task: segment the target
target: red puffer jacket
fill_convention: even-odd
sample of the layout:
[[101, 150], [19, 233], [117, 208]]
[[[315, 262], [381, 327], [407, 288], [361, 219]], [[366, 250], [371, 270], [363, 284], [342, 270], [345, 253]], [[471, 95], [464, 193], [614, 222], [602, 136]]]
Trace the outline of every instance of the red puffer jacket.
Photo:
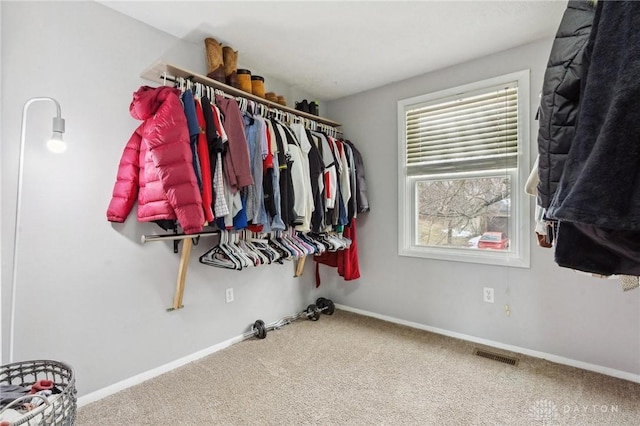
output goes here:
[[112, 197], [107, 212], [107, 219], [112, 222], [124, 222], [138, 197], [137, 217], [139, 221], [145, 222], [164, 219], [177, 220], [186, 234], [201, 232], [205, 221], [201, 197], [192, 163], [192, 155], [186, 119], [179, 96], [179, 90], [168, 87], [153, 88], [143, 85], [133, 96], [133, 100], [130, 106], [130, 114], [135, 118], [144, 122], [133, 133], [126, 146], [121, 158]]

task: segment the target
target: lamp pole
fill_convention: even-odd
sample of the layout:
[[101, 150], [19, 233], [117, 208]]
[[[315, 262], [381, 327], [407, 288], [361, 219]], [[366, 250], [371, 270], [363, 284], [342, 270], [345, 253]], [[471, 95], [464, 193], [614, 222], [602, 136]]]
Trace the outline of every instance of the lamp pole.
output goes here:
[[65, 122], [61, 115], [61, 108], [58, 101], [50, 97], [35, 97], [28, 100], [23, 107], [21, 125], [21, 133], [19, 159], [18, 178], [14, 232], [13, 255], [12, 281], [11, 304], [9, 355], [9, 363], [13, 362], [14, 351], [15, 323], [16, 290], [17, 278], [18, 253], [19, 239], [20, 216], [22, 197], [23, 171], [28, 108], [34, 103], [43, 101], [52, 102], [56, 108], [56, 115], [53, 119], [53, 134], [50, 142], [48, 143], [49, 149], [55, 152], [64, 152], [64, 142], [62, 142], [62, 134], [65, 130]]

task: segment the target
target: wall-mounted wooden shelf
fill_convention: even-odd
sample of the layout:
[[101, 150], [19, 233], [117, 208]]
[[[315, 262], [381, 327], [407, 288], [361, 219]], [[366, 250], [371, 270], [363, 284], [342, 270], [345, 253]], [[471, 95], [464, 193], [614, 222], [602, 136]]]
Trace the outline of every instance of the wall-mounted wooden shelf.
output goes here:
[[165, 63], [160, 61], [155, 64], [146, 70], [141, 75], [142, 78], [162, 84], [165, 82], [163, 76], [166, 71], [167, 77], [177, 77], [188, 78], [195, 82], [198, 82], [207, 86], [219, 89], [230, 95], [246, 98], [265, 105], [272, 108], [287, 112], [321, 123], [334, 127], [341, 127], [340, 123], [318, 116], [300, 111], [290, 107], [283, 106], [277, 103], [262, 98], [209, 78], [177, 66]]

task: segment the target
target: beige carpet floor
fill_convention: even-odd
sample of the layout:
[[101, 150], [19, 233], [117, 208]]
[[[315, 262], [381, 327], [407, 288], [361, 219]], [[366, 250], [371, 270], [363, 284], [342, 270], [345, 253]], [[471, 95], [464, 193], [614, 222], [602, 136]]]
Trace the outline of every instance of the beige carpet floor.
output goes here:
[[640, 425], [640, 384], [516, 354], [520, 364], [513, 366], [473, 355], [475, 344], [338, 310], [333, 316], [323, 316], [316, 322], [301, 320], [269, 333], [265, 340], [248, 340], [79, 409], [76, 426], [125, 425]]

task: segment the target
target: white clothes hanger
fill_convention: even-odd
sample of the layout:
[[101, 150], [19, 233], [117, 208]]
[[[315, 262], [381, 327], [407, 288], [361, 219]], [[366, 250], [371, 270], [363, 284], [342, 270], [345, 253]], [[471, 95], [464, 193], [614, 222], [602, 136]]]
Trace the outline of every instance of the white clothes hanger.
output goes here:
[[216, 267], [220, 267], [228, 269], [241, 270], [241, 265], [229, 253], [226, 247], [225, 248], [226, 231], [220, 231], [220, 238], [218, 244], [209, 250], [203, 255], [199, 259], [201, 263]]
[[281, 259], [287, 260], [291, 260], [292, 256], [290, 251], [288, 250], [277, 241], [277, 239], [273, 233], [272, 233], [269, 239], [268, 240], [268, 244], [272, 247], [278, 252], [281, 257]]
[[251, 234], [250, 241], [263, 255], [267, 257], [269, 264], [280, 259], [280, 254], [270, 246], [264, 234], [257, 235], [253, 233]]
[[253, 259], [250, 258], [238, 244], [239, 240], [239, 233], [235, 232], [230, 235], [230, 241], [229, 245], [234, 251], [238, 258], [242, 263], [245, 268], [249, 266], [255, 266]]
[[244, 250], [247, 255], [253, 258], [255, 266], [265, 264], [269, 262], [268, 258], [255, 247], [248, 236], [248, 232], [246, 229], [242, 231], [241, 237], [239, 242], [239, 246]]

